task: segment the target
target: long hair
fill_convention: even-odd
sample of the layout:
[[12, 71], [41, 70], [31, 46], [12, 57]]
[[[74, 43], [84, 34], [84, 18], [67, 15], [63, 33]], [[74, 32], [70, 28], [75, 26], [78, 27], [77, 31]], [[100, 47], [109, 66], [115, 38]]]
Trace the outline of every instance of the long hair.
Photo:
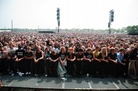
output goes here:
[[66, 48], [65, 47], [61, 47], [60, 50], [61, 53], [63, 50], [64, 54], [66, 52]]
[[[106, 57], [107, 57], [108, 53], [106, 47], [103, 47], [101, 50], [101, 54], [103, 58]], [[105, 51], [104, 52], [104, 50], [105, 50]]]

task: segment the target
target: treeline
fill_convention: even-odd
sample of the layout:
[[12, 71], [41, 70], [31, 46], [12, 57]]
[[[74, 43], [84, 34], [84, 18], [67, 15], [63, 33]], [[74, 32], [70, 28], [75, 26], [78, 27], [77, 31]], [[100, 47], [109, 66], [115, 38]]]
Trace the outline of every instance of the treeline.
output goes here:
[[[72, 33], [76, 32], [83, 33], [103, 33], [104, 35], [104, 33], [107, 34], [108, 34], [109, 30], [110, 29], [85, 29], [73, 28], [71, 29], [60, 29], [60, 32], [63, 33]], [[134, 26], [129, 26], [121, 28], [122, 29], [117, 29], [111, 28], [111, 34], [127, 34], [138, 35], [138, 25], [132, 25]], [[56, 33], [59, 31], [56, 29], [30, 29], [26, 28], [24, 29], [20, 28], [16, 28], [12, 29], [8, 28], [10, 29], [0, 29], [1, 30], [11, 30], [13, 32], [32, 32], [47, 31], [51, 31]]]
[[126, 29], [128, 33], [128, 34], [133, 35], [138, 35], [138, 25], [133, 25], [135, 26], [128, 26]]

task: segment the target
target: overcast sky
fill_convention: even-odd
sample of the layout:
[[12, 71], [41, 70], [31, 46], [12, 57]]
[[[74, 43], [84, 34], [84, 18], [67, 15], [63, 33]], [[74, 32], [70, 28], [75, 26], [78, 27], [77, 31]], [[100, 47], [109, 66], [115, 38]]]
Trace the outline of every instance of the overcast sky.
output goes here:
[[11, 28], [11, 20], [13, 20], [14, 29], [15, 28], [55, 28], [57, 27], [56, 12], [57, 7], [61, 8], [60, 9], [60, 12], [61, 28], [70, 28], [68, 29], [75, 28], [86, 28], [103, 29], [107, 29], [107, 24], [109, 20], [109, 12], [112, 8], [115, 12], [114, 17], [114, 22], [113, 22], [111, 27], [114, 28], [120, 28], [125, 27], [129, 25], [138, 25], [138, 0], [0, 0], [0, 28]]

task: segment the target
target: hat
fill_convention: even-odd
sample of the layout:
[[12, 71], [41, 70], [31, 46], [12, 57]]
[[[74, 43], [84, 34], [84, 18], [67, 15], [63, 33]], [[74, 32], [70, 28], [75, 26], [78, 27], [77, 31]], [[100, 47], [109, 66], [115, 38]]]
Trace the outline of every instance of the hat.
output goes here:
[[120, 48], [119, 51], [123, 51], [124, 49], [125, 48]]
[[115, 48], [113, 47], [111, 47], [110, 50], [115, 50]]
[[93, 49], [89, 47], [88, 49], [87, 47], [87, 51], [91, 50]]

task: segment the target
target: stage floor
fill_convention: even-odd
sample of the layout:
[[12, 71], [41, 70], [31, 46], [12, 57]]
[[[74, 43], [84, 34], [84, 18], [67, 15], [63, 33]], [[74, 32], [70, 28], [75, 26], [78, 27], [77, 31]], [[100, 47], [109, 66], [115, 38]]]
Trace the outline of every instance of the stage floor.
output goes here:
[[69, 90], [77, 89], [94, 90], [121, 90], [121, 89], [125, 90], [129, 89], [130, 90], [138, 89], [138, 80], [135, 80], [129, 77], [125, 78], [116, 78], [112, 77], [104, 78], [93, 78], [89, 77], [79, 78], [68, 78], [66, 79], [68, 80], [64, 81], [59, 78], [49, 77], [35, 77], [27, 76], [23, 77], [17, 76], [0, 76], [0, 77], [2, 80], [2, 88], [19, 88], [26, 89], [24, 88], [33, 89], [58, 89], [60, 90], [64, 89]]

